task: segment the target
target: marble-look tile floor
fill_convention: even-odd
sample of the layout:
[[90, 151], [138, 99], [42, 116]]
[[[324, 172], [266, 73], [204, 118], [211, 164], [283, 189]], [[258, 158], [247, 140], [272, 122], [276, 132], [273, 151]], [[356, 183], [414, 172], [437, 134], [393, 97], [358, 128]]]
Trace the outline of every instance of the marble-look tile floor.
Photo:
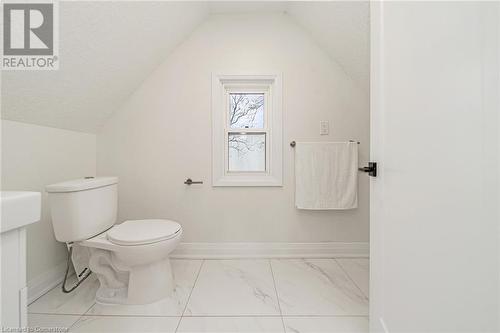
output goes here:
[[171, 260], [177, 287], [171, 297], [156, 303], [142, 306], [106, 306], [95, 303], [94, 296], [99, 284], [95, 278], [89, 278], [73, 293], [64, 295], [58, 286], [31, 304], [28, 309], [29, 326], [35, 328], [67, 328], [71, 332], [172, 332], [187, 333], [204, 332], [259, 333], [263, 332], [298, 333], [343, 332], [368, 332], [368, 294], [369, 260], [364, 258], [338, 258], [334, 259], [252, 259], [230, 260]]

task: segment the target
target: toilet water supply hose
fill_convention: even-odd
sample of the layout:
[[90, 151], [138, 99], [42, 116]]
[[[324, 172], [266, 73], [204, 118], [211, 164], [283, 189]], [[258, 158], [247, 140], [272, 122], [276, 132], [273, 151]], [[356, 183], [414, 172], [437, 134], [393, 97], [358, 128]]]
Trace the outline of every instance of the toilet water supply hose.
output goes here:
[[74, 285], [70, 288], [68, 289], [66, 288], [66, 284], [68, 276], [71, 263], [72, 254], [73, 248], [72, 243], [68, 243], [68, 248], [69, 246], [67, 265], [65, 274], [62, 286], [62, 289], [63, 293], [69, 293], [76, 289], [79, 285], [85, 281], [92, 273], [92, 272], [89, 268], [85, 268], [79, 275], [78, 273], [78, 278], [80, 278], [86, 272], [88, 273], [82, 278]]

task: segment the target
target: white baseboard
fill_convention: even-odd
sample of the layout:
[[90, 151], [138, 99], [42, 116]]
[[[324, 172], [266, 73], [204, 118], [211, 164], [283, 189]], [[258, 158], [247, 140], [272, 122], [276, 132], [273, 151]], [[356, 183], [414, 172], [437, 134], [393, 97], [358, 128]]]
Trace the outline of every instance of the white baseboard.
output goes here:
[[28, 282], [28, 304], [32, 303], [39, 298], [62, 282], [64, 278], [64, 274], [66, 269], [66, 261], [61, 262], [61, 263], [49, 270], [29, 281]]
[[220, 259], [243, 258], [321, 258], [344, 257], [369, 257], [369, 243], [365, 242], [331, 242], [309, 243], [273, 243], [264, 242], [260, 243], [180, 243], [176, 250], [171, 254], [171, 258], [186, 259]]

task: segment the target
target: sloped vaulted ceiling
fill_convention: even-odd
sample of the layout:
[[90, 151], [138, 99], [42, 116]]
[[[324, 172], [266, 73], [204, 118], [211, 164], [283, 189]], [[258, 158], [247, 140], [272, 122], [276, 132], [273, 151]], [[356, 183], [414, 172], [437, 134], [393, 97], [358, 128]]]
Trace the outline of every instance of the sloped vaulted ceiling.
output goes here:
[[351, 78], [359, 84], [361, 88], [368, 92], [369, 88], [370, 59], [369, 52], [370, 37], [369, 22], [370, 13], [369, 8], [369, 2], [365, 1], [327, 1], [323, 2], [291, 2], [288, 6], [287, 12], [303, 27], [310, 32], [312, 36], [325, 50], [345, 71]]
[[340, 64], [349, 76], [359, 84], [360, 88], [368, 91], [369, 75], [369, 2], [147, 2], [143, 1], [129, 2], [102, 2], [60, 2], [60, 69], [56, 71], [7, 71], [2, 73], [2, 118], [36, 124], [86, 132], [97, 132], [107, 119], [158, 65], [210, 14], [228, 14], [235, 12], [285, 11], [314, 38], [332, 58]]
[[2, 73], [2, 118], [86, 132], [96, 132], [107, 119], [140, 84], [168, 55], [181, 42], [209, 15], [207, 3], [182, 2], [105, 2], [60, 2], [60, 69], [55, 71], [7, 71]]

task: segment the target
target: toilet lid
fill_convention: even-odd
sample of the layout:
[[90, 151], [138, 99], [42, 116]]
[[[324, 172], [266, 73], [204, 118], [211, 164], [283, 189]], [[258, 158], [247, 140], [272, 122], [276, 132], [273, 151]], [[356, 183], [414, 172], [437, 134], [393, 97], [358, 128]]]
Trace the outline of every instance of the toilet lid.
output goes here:
[[117, 245], [141, 245], [153, 243], [172, 238], [181, 230], [180, 224], [174, 221], [154, 219], [147, 220], [131, 220], [123, 222], [122, 224], [116, 225], [107, 232], [107, 236], [108, 240]]

